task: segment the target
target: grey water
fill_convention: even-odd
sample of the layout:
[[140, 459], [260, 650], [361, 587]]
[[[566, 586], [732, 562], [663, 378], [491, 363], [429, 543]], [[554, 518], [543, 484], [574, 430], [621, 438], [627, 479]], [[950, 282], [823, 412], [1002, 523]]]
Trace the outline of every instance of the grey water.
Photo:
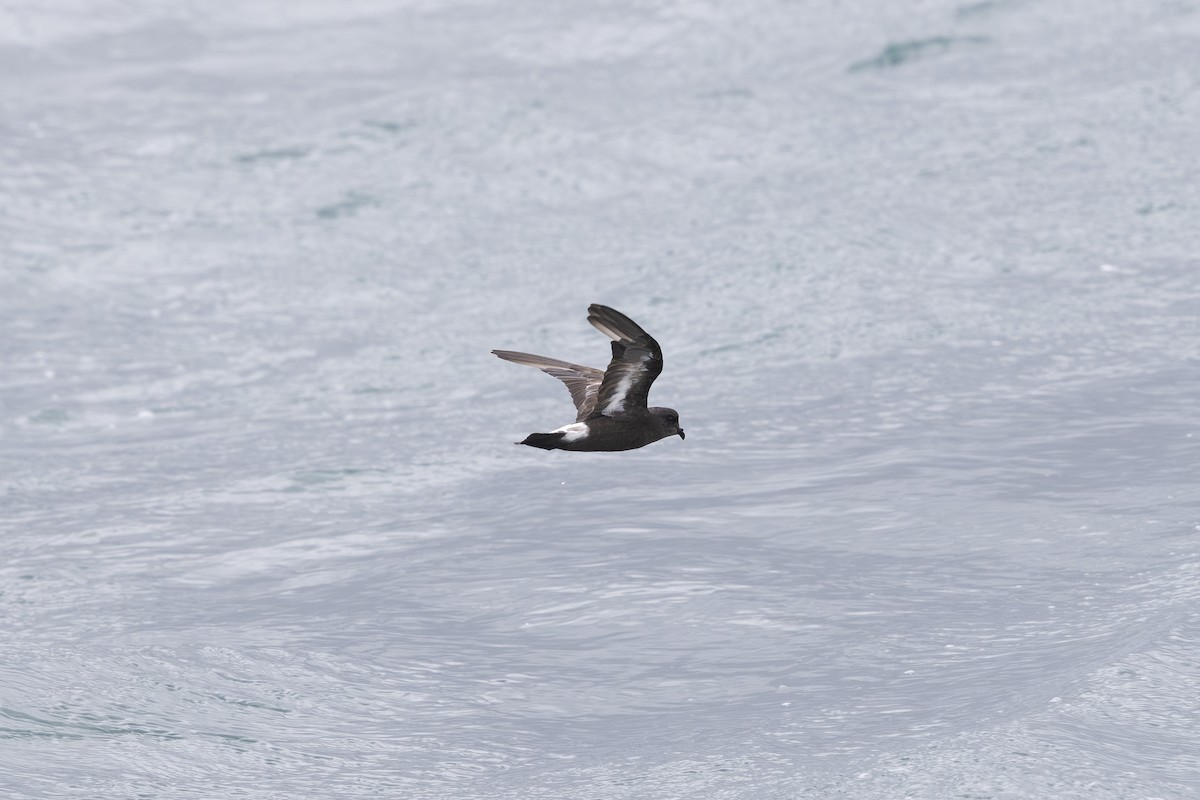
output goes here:
[[[0, 7], [0, 781], [4, 798], [499, 798], [1192, 798], [1200, 795], [1200, 139], [1200, 5], [1185, 0], [793, 2], [396, 0], [192, 2], [12, 0]], [[491, 348], [521, 349], [603, 368], [609, 347], [584, 319], [591, 301], [624, 310], [662, 343], [666, 364], [650, 400], [679, 409], [688, 436], [619, 455], [542, 452], [511, 443], [573, 421], [568, 395], [555, 380], [488, 355]]]

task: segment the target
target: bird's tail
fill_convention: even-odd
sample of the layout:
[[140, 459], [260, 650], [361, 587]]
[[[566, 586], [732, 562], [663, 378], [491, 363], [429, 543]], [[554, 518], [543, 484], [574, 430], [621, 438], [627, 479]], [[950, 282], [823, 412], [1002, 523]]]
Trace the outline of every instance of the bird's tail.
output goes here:
[[547, 450], [556, 449], [563, 438], [563, 433], [531, 433], [523, 441], [515, 443]]

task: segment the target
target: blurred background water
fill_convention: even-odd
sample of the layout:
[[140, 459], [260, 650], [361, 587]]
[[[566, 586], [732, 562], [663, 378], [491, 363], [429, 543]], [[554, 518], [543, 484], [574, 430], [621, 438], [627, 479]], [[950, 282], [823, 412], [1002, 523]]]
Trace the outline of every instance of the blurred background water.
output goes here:
[[[1200, 4], [1186, 0], [990, 0], [504, 3], [487, 0], [197, 3], [142, 0], [17, 0], [0, 7], [0, 776], [6, 798], [1001, 798], [1193, 798], [1200, 792], [1200, 498], [1197, 480], [1200, 308]], [[679, 409], [688, 435], [625, 454], [544, 453], [511, 442], [572, 420], [568, 396], [555, 381], [487, 354], [502, 346], [604, 367], [608, 345], [583, 319], [590, 301], [623, 309], [663, 343], [667, 366], [650, 399]]]

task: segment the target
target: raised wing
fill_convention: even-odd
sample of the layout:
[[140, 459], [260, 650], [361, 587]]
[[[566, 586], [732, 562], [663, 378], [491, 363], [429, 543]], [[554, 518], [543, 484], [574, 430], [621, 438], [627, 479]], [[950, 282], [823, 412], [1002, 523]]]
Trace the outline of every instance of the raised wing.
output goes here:
[[599, 369], [573, 364], [553, 358], [506, 350], [492, 350], [491, 352], [502, 359], [516, 363], [535, 367], [561, 381], [567, 386], [577, 411], [577, 422], [585, 420], [592, 415], [605, 373]]
[[588, 322], [612, 339], [612, 359], [599, 386], [594, 408], [589, 416], [611, 416], [623, 413], [646, 411], [649, 389], [664, 367], [660, 345], [632, 320], [614, 309], [594, 303], [589, 308]]

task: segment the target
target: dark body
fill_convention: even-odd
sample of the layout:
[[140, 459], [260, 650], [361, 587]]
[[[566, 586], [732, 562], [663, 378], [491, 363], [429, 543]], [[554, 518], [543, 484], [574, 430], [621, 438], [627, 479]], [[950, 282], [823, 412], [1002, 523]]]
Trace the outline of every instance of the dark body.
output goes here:
[[[556, 449], [580, 451], [622, 451], [640, 448], [666, 437], [676, 435], [684, 439], [684, 432], [678, 426], [678, 416], [672, 410], [655, 408], [650, 413], [612, 417], [599, 416], [585, 421], [588, 431], [586, 437], [568, 441], [566, 432], [532, 433], [519, 443], [543, 449]], [[661, 412], [669, 412], [670, 416], [662, 415]]]
[[542, 449], [558, 449], [576, 451], [620, 451], [636, 449], [670, 436], [686, 437], [674, 409], [646, 406], [650, 386], [663, 369], [662, 350], [653, 338], [629, 318], [609, 307], [593, 304], [589, 309], [588, 322], [611, 338], [612, 358], [607, 369], [603, 371], [546, 357], [513, 351], [492, 350], [501, 359], [536, 367], [560, 380], [567, 386], [577, 410], [576, 422], [547, 433], [533, 433], [518, 443]]

